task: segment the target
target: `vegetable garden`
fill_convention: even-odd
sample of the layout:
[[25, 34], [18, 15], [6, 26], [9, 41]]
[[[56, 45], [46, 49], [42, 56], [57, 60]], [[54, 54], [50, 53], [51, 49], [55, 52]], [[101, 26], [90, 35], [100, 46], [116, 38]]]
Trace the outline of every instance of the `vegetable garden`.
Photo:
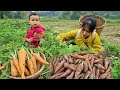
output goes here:
[[[27, 25], [27, 20], [19, 19], [2, 19], [4, 20], [0, 20], [0, 43], [0, 66], [6, 65], [4, 66], [6, 67], [2, 70], [0, 70], [0, 79], [9, 79], [9, 78], [11, 71], [11, 65], [10, 63], [11, 53], [14, 53], [16, 49], [17, 50], [21, 49], [22, 45], [25, 49], [29, 49], [27, 43], [23, 43], [22, 40], [26, 33], [26, 31], [29, 27], [28, 23]], [[79, 22], [76, 20], [59, 20], [47, 19], [41, 18], [41, 25], [43, 25], [45, 27], [46, 31], [46, 37], [45, 39], [41, 39], [42, 47], [34, 48], [36, 49], [30, 49], [33, 51], [45, 53], [44, 54], [46, 58], [46, 61], [50, 63], [50, 58], [54, 56], [59, 54], [62, 55], [66, 54], [70, 54], [82, 51], [86, 52], [84, 49], [84, 48], [69, 44], [69, 42], [60, 42], [55, 39], [58, 33], [66, 32], [70, 30], [79, 28]], [[111, 63], [111, 74], [112, 79], [120, 79], [120, 39], [120, 30], [119, 22], [115, 22], [115, 21], [109, 20], [109, 21], [103, 30], [101, 34], [101, 41], [103, 45], [103, 46], [109, 50], [109, 53], [107, 57], [110, 59]], [[50, 77], [50, 72], [49, 65], [45, 65], [45, 67], [41, 74], [40, 73], [39, 79], [49, 79]], [[90, 52], [92, 50], [91, 46], [88, 51]]]

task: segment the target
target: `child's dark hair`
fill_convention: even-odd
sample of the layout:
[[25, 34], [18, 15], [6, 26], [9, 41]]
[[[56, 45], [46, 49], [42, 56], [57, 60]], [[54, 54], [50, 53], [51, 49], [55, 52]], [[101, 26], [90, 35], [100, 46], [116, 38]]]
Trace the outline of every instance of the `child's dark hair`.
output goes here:
[[96, 26], [97, 21], [96, 20], [95, 18], [91, 17], [87, 17], [87, 18], [83, 20], [83, 23], [82, 28], [84, 25], [88, 25], [89, 27], [89, 32], [93, 32]]
[[36, 12], [31, 12], [29, 15], [29, 19], [30, 21], [30, 17], [33, 15], [36, 15], [40, 17], [39, 14], [35, 13]]

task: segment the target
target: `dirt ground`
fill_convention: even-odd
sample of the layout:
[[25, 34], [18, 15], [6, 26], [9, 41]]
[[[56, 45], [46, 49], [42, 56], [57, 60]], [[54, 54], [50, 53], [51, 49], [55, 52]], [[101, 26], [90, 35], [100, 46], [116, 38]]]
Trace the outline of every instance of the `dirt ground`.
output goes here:
[[[103, 37], [109, 40], [109, 41], [114, 43], [120, 45], [120, 25], [118, 24], [106, 24], [106, 25], [103, 29], [101, 35], [101, 39]], [[52, 28], [53, 32], [58, 33], [66, 32], [74, 29], [78, 29], [80, 26], [79, 27], [79, 22], [42, 22], [42, 26], [43, 24], [44, 26]]]

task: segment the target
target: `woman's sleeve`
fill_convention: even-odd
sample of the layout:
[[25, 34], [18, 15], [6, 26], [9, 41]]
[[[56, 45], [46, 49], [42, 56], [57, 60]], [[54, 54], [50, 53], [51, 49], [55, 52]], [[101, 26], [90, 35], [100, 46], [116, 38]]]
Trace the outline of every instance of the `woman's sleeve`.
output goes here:
[[79, 30], [73, 30], [71, 31], [66, 33], [62, 33], [58, 35], [56, 39], [58, 40], [65, 41], [72, 39], [74, 39], [78, 31]]
[[93, 41], [93, 45], [94, 53], [98, 54], [101, 50], [102, 52], [103, 47], [102, 49], [100, 38], [98, 34], [96, 32], [96, 34]]

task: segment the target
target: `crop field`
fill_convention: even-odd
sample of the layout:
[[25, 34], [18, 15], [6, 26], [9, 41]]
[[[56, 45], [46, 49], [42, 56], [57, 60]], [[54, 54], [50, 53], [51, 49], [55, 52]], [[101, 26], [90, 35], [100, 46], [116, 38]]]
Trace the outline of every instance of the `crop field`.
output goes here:
[[[28, 47], [27, 43], [23, 43], [22, 40], [26, 33], [26, 31], [29, 27], [26, 20], [14, 19], [7, 19], [5, 20], [0, 20], [0, 59], [0, 64], [4, 64], [6, 65], [6, 69], [2, 70], [0, 70], [0, 79], [9, 79], [11, 69], [10, 66], [10, 62], [11, 54], [9, 53], [13, 53], [16, 49], [20, 49], [23, 44], [25, 48], [29, 48]], [[83, 49], [79, 47], [70, 45], [69, 46], [66, 44], [59, 42], [55, 39], [56, 37], [59, 33], [63, 33], [74, 29], [78, 29], [79, 27], [79, 22], [76, 20], [56, 20], [58, 21], [50, 20], [52, 21], [41, 20], [41, 25], [45, 27], [46, 31], [46, 38], [41, 40], [41, 42], [43, 45], [43, 47], [32, 49], [38, 52], [43, 52], [45, 55], [46, 59], [50, 64], [50, 58], [55, 55], [60, 54], [64, 54], [78, 52], [82, 51]], [[116, 22], [112, 23], [108, 22], [104, 28], [101, 34], [101, 41], [105, 48], [109, 49], [109, 53], [107, 57], [109, 57], [112, 63], [111, 71], [113, 80], [114, 79], [120, 79], [120, 30], [119, 21], [118, 23]], [[49, 65], [45, 65], [45, 67], [41, 74], [40, 75], [39, 79], [49, 79]]]

